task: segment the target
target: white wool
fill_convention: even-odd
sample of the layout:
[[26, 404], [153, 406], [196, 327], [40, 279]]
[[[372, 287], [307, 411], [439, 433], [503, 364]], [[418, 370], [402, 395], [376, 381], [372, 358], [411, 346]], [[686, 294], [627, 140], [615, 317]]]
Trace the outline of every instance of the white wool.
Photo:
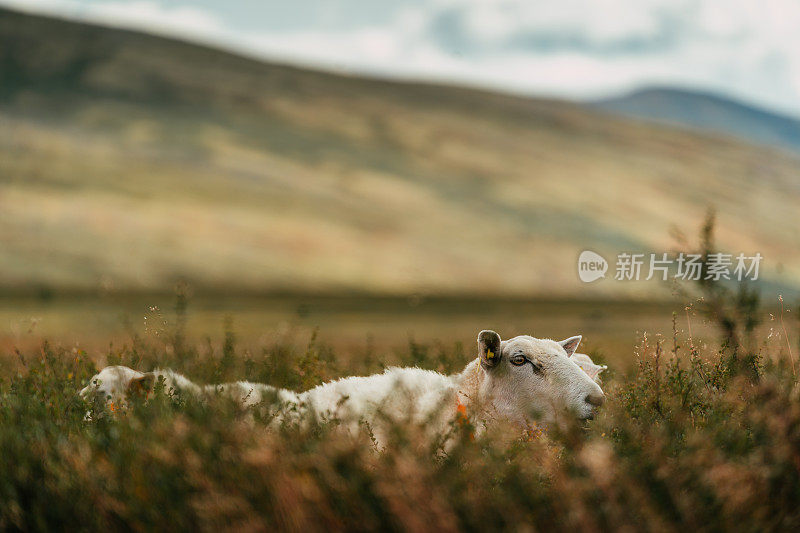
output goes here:
[[124, 366], [110, 366], [105, 368], [91, 379], [89, 384], [79, 392], [84, 397], [95, 393], [117, 405], [123, 405], [134, 381], [147, 378], [151, 379], [149, 387], [162, 380], [166, 391], [188, 393], [198, 396], [207, 396], [217, 394], [223, 394], [238, 400], [246, 407], [256, 406], [265, 398], [275, 397], [282, 402], [298, 402], [297, 394], [283, 389], [278, 389], [269, 385], [254, 383], [243, 381], [214, 385], [198, 385], [179, 373], [169, 369], [157, 369], [151, 372], [140, 372]]
[[177, 390], [203, 397], [218, 394], [234, 398], [247, 408], [266, 400], [276, 399], [289, 408], [284, 413], [311, 412], [321, 417], [335, 417], [345, 422], [345, 427], [355, 432], [366, 421], [380, 442], [386, 438], [381, 429], [384, 420], [409, 421], [421, 424], [432, 434], [443, 432], [457, 415], [457, 407], [461, 404], [472, 419], [483, 423], [478, 425], [479, 431], [490, 419], [501, 418], [525, 425], [535, 419], [546, 423], [552, 420], [565, 408], [580, 418], [590, 418], [603, 399], [603, 392], [594, 380], [603, 368], [593, 364], [588, 356], [573, 353], [581, 338], [575, 337], [560, 342], [523, 336], [500, 342], [498, 335], [496, 353], [492, 352], [489, 363], [484, 365], [480, 356], [469, 363], [461, 373], [449, 375], [417, 368], [389, 368], [385, 372], [369, 376], [344, 378], [326, 383], [301, 393], [245, 381], [215, 385], [198, 385], [172, 370], [160, 369], [145, 374], [123, 366], [106, 367], [80, 393], [85, 397], [96, 392], [115, 404], [124, 404], [126, 395], [139, 383], [150, 385], [163, 378], [167, 390]]

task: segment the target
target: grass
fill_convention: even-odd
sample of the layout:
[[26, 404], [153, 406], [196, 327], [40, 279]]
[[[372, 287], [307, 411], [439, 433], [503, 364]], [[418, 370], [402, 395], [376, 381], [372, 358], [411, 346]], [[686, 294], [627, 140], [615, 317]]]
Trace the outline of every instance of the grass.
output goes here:
[[[581, 333], [586, 346], [604, 351], [611, 364], [628, 361], [639, 331], [667, 334], [671, 331], [670, 311], [680, 308], [671, 302], [595, 301], [567, 301], [550, 299], [450, 298], [389, 298], [298, 295], [272, 296], [194, 295], [188, 301], [189, 311], [186, 317], [185, 332], [188, 342], [199, 343], [209, 336], [219, 340], [226, 315], [232, 317], [241, 349], [257, 350], [280, 337], [304, 345], [316, 328], [319, 340], [333, 347], [340, 357], [370, 349], [386, 354], [406, 350], [409, 336], [424, 344], [445, 343], [448, 349], [457, 343], [471, 347], [479, 330], [493, 327], [504, 337], [522, 333], [563, 338]], [[49, 298], [0, 298], [0, 353], [15, 349], [35, 350], [43, 338], [52, 339], [55, 345], [79, 346], [95, 359], [103, 359], [110, 342], [118, 346], [131, 343], [134, 336], [153, 337], [152, 324], [158, 314], [171, 316], [175, 295], [77, 295], [71, 298], [58, 295]], [[697, 319], [694, 324], [697, 341], [714, 337], [711, 328]], [[160, 312], [149, 311], [156, 306]]]
[[[92, 422], [83, 421], [88, 405], [75, 394], [97, 370], [94, 360], [78, 349], [55, 348], [46, 342], [39, 349], [15, 354], [16, 364], [7, 364], [0, 385], [0, 529], [41, 530], [231, 530], [554, 530], [751, 531], [796, 529], [800, 524], [800, 392], [785, 349], [789, 340], [780, 334], [757, 343], [754, 351], [731, 345], [723, 328], [720, 348], [701, 347], [675, 328], [672, 338], [642, 338], [632, 366], [613, 368], [604, 385], [609, 399], [598, 418], [585, 426], [554, 428], [542, 438], [526, 439], [510, 428], [499, 427], [477, 439], [470, 439], [468, 428], [452, 427], [448, 449], [422, 441], [420, 428], [399, 423], [386, 450], [375, 450], [368, 427], [353, 439], [336, 431], [336, 419], [268, 430], [268, 405], [247, 414], [222, 398], [206, 404], [160, 391], [152, 400]], [[246, 379], [302, 390], [343, 374], [380, 372], [383, 364], [375, 354], [346, 358], [313, 338], [307, 345], [276, 341], [256, 351], [241, 348], [230, 323], [220, 344], [195, 345], [184, 338], [185, 308], [179, 299], [176, 317], [161, 321], [157, 338], [136, 337], [127, 347], [108, 349], [106, 361], [144, 369], [162, 366], [178, 369], [201, 383]], [[446, 349], [412, 342], [394, 361], [449, 372], [458, 371], [472, 356], [472, 350]], [[798, 324], [785, 321], [774, 326], [796, 332]]]

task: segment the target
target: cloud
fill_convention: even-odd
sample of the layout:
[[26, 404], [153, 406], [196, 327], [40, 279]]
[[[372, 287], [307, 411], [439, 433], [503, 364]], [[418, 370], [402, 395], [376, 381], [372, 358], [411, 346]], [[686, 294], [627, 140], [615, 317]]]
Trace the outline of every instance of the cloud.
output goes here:
[[436, 15], [438, 30], [442, 33], [458, 34], [460, 40], [487, 51], [508, 48], [542, 50], [565, 49], [593, 51], [634, 49], [652, 42], [663, 44], [669, 28], [665, 27], [665, 20], [652, 9], [643, 8], [643, 3], [626, 5], [618, 0], [596, 0], [590, 1], [562, 0], [545, 4], [533, 1], [506, 1], [495, 2], [465, 1], [447, 3]]
[[218, 18], [206, 11], [188, 6], [179, 6], [172, 8], [163, 7], [153, 1], [145, 1], [123, 2], [119, 1], [100, 4], [93, 10], [93, 16], [100, 20], [108, 23], [123, 22], [130, 25], [160, 32], [186, 34], [198, 36], [223, 33], [224, 29]]
[[734, 95], [800, 114], [800, 2], [793, 0], [607, 0], [451, 0], [383, 1], [366, 5], [355, 0], [297, 0], [291, 3], [205, 0], [204, 6], [167, 4], [162, 0], [0, 0], [5, 3], [103, 23], [198, 39], [267, 58], [383, 76], [421, 78], [471, 84], [520, 93], [580, 98], [590, 98], [653, 83], [704, 88]]
[[210, 36], [220, 37], [228, 31], [216, 16], [209, 11], [190, 6], [167, 7], [151, 0], [124, 1], [120, 0], [89, 4], [76, 0], [2, 0], [4, 5], [27, 11], [51, 13], [69, 18], [89, 21], [106, 25], [145, 30], [150, 32], [183, 37], [204, 39]]
[[800, 31], [800, 5], [788, 0], [765, 0], [757, 5], [747, 0], [561, 0], [556, 3], [531, 0], [439, 0], [415, 7], [395, 10], [384, 21], [355, 30], [315, 29], [272, 33], [248, 38], [251, 49], [296, 60], [388, 75], [456, 81], [524, 93], [589, 98], [654, 83], [707, 88], [800, 113]]

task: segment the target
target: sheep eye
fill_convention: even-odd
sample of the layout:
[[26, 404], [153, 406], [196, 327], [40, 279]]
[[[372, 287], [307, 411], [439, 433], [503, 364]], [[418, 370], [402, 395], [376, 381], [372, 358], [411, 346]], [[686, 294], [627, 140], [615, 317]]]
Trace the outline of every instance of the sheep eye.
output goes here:
[[526, 358], [522, 356], [516, 356], [510, 359], [511, 364], [515, 365], [516, 366], [521, 366], [527, 362]]

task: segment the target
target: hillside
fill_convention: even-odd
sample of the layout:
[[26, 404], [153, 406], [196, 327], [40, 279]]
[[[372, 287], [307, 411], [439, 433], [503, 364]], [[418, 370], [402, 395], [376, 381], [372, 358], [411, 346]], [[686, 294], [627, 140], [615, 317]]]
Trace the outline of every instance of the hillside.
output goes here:
[[710, 93], [670, 88], [654, 87], [635, 91], [629, 94], [595, 102], [596, 107], [634, 118], [660, 121], [665, 123], [692, 127], [734, 136], [750, 142], [781, 147], [800, 152], [800, 120], [788, 117], [737, 101]]
[[514, 97], [452, 87], [378, 81], [263, 63], [200, 46], [137, 33], [0, 11], [0, 284], [7, 290], [47, 287], [59, 290], [161, 290], [183, 277], [198, 286], [235, 290], [349, 290], [396, 293], [413, 291], [591, 295], [652, 292], [656, 285], [603, 281], [587, 286], [578, 281], [574, 264], [584, 247], [612, 256], [623, 250], [661, 250], [671, 246], [670, 228], [676, 224], [692, 234], [709, 204], [719, 211], [721, 244], [735, 251], [762, 252], [767, 276], [783, 286], [800, 287], [799, 161], [790, 155], [725, 139], [621, 119], [571, 103]]

